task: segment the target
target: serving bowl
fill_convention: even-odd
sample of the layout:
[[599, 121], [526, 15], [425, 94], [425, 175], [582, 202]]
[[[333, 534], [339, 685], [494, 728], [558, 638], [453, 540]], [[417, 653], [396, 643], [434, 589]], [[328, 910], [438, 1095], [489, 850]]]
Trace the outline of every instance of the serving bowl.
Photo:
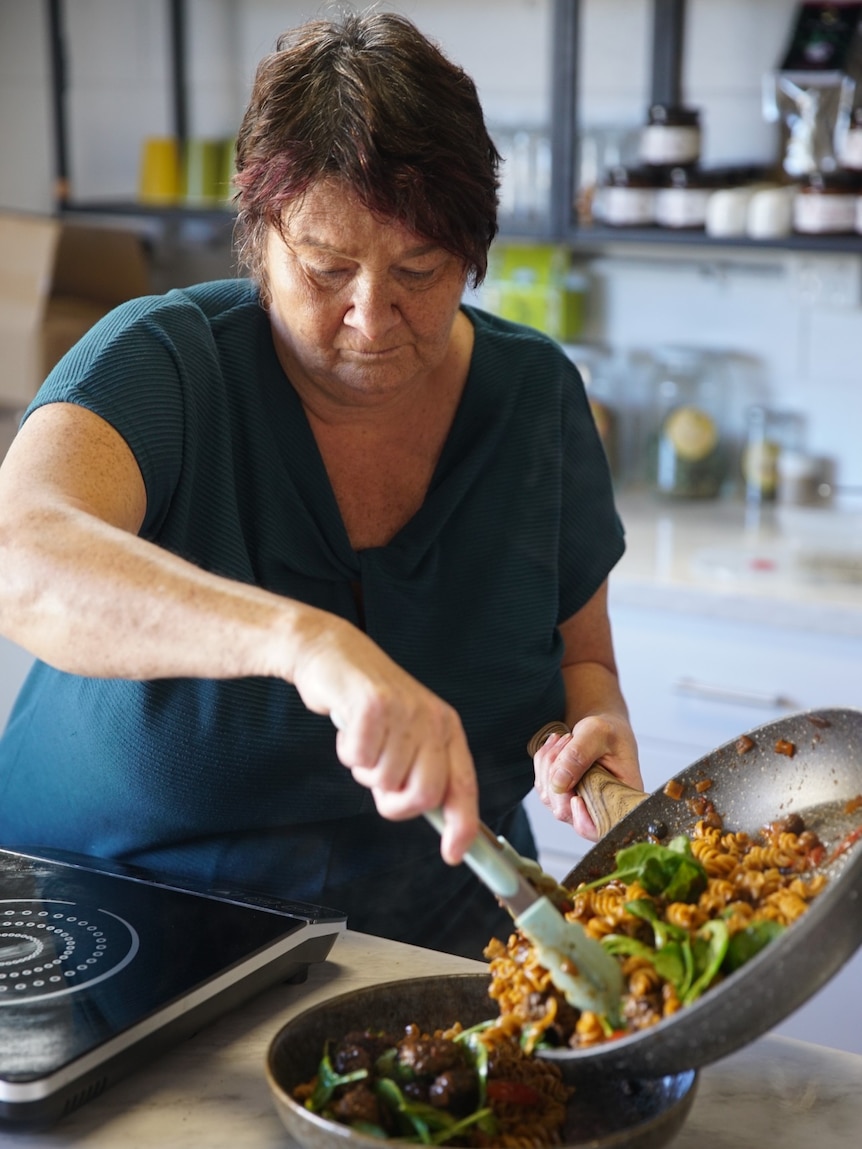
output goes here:
[[[496, 1016], [496, 1007], [488, 995], [490, 976], [482, 972], [416, 978], [355, 990], [313, 1007], [291, 1019], [276, 1033], [269, 1046], [266, 1065], [267, 1079], [278, 1113], [289, 1134], [306, 1149], [380, 1149], [381, 1141], [310, 1112], [291, 1096], [296, 1086], [314, 1077], [327, 1039], [338, 1038], [352, 1030], [369, 1028], [399, 1031], [412, 1022], [426, 1032], [449, 1027], [458, 1020], [466, 1027]], [[589, 1074], [566, 1078], [575, 1088], [569, 1104], [562, 1145], [567, 1149], [657, 1149], [671, 1141], [682, 1126], [694, 1100], [698, 1077], [694, 1070], [653, 1078], [637, 1078]]]

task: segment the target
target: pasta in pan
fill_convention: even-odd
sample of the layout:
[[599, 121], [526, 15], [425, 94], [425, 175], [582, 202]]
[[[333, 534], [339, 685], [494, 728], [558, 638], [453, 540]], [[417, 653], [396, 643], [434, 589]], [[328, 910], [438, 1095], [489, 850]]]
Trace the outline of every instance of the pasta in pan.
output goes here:
[[592, 1012], [573, 1009], [554, 985], [526, 938], [516, 929], [506, 944], [494, 939], [485, 950], [491, 969], [490, 995], [497, 1003], [501, 1018], [517, 1029], [527, 1052], [541, 1045], [583, 1048], [650, 1027], [684, 1007], [751, 957], [800, 916], [829, 880], [815, 869], [825, 853], [821, 841], [794, 816], [766, 827], [756, 838], [742, 832], [725, 832], [716, 815], [698, 821], [691, 836], [681, 836], [666, 846], [643, 843], [618, 853], [615, 873], [570, 891], [571, 903], [563, 912], [619, 959], [625, 984], [621, 1028], [611, 1028], [607, 1019]]

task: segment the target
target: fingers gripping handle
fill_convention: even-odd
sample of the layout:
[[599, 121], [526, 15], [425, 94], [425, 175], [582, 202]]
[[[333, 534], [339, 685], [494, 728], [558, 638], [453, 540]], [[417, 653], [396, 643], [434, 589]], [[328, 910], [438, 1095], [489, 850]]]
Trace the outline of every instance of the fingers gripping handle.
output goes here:
[[[621, 782], [601, 766], [594, 764], [584, 774], [575, 787], [575, 793], [583, 799], [589, 814], [600, 835], [604, 835], [634, 808], [646, 799], [648, 795]], [[544, 725], [531, 739], [528, 745], [528, 751], [532, 757], [551, 734], [571, 733], [563, 722], [555, 721]]]

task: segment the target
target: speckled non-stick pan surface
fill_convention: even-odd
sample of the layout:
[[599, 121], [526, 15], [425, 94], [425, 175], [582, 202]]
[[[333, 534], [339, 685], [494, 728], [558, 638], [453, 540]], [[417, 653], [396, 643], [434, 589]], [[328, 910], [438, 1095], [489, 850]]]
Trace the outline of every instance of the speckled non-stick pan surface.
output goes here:
[[[684, 785], [683, 796], [675, 801], [659, 789], [622, 819], [562, 881], [569, 888], [613, 869], [615, 852], [661, 828], [668, 836], [691, 831], [699, 815], [693, 808], [697, 782], [707, 779], [713, 784], [704, 794], [723, 818], [725, 829], [753, 832], [768, 823], [797, 812], [830, 850], [862, 824], [862, 807], [852, 808], [862, 792], [862, 711], [838, 709], [800, 712], [745, 732], [755, 745], [741, 754], [735, 739], [708, 754], [674, 777]], [[546, 1053], [567, 1072], [657, 1076], [705, 1066], [758, 1038], [801, 1006], [834, 975], [862, 943], [862, 841], [858, 841], [825, 870], [831, 880], [802, 917], [750, 961], [694, 1003], [646, 1031], [585, 1050], [559, 1050]], [[793, 743], [792, 757], [775, 751], [778, 741]]]

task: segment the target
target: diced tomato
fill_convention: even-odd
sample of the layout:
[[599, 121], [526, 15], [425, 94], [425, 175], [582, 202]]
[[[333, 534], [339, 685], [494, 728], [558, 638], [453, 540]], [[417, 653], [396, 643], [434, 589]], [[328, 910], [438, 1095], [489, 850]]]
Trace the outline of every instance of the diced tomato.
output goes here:
[[542, 1103], [542, 1095], [531, 1086], [525, 1083], [509, 1079], [492, 1079], [487, 1082], [486, 1091], [488, 1099], [505, 1104], [511, 1104], [525, 1106], [536, 1106]]

